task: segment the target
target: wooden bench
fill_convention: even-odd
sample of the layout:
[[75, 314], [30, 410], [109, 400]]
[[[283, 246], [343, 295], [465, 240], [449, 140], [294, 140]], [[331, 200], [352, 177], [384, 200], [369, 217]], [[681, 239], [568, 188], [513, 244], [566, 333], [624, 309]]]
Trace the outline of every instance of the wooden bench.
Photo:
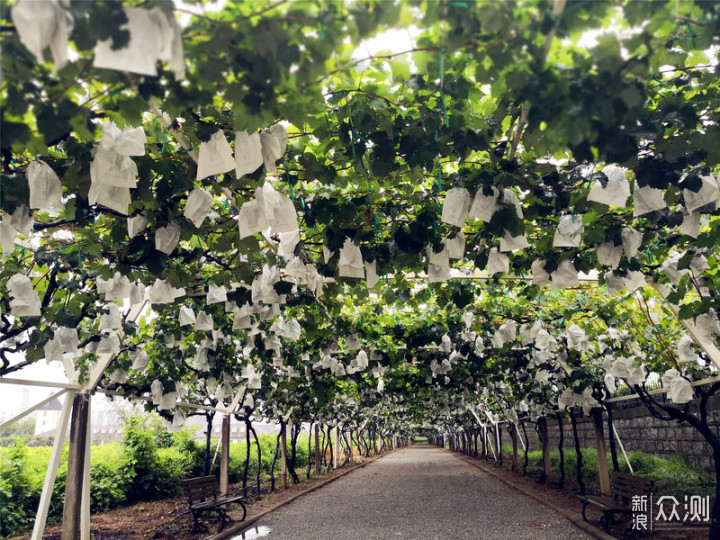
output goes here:
[[599, 495], [592, 495], [578, 496], [583, 501], [582, 516], [587, 523], [586, 511], [587, 507], [591, 504], [600, 508], [603, 510], [603, 515], [600, 521], [606, 532], [609, 532], [613, 514], [622, 513], [632, 513], [632, 496], [639, 496], [650, 495], [654, 488], [654, 481], [649, 479], [624, 473], [616, 472], [614, 475], [614, 480], [611, 488], [612, 492], [612, 496]]
[[182, 487], [188, 500], [189, 507], [193, 517], [193, 530], [197, 532], [198, 526], [198, 519], [201, 514], [208, 511], [216, 511], [221, 521], [221, 525], [218, 532], [222, 530], [227, 522], [232, 521], [226, 511], [223, 507], [235, 503], [241, 505], [243, 513], [242, 517], [239, 521], [244, 521], [246, 514], [246, 509], [243, 496], [220, 496], [219, 485], [216, 476], [208, 476], [204, 477], [193, 478], [182, 481]]

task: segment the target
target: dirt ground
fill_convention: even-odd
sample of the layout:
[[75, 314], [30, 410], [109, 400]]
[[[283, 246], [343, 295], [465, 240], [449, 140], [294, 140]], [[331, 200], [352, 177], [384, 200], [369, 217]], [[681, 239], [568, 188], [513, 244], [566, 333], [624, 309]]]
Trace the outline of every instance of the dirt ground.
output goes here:
[[[208, 514], [208, 519], [203, 521], [203, 527], [197, 534], [192, 531], [193, 523], [190, 514], [186, 514], [188, 506], [185, 497], [179, 496], [174, 498], [155, 502], [146, 502], [93, 515], [91, 519], [91, 535], [96, 540], [148, 540], [152, 539], [165, 540], [192, 540], [203, 539], [217, 531], [218, 527], [213, 514]], [[294, 486], [290, 482], [287, 490], [279, 489], [272, 493], [264, 494], [263, 498], [247, 504], [247, 519], [254, 517], [282, 503], [286, 500], [344, 472], [358, 465], [350, 464], [345, 467], [305, 481], [305, 471], [298, 471], [302, 482]], [[49, 540], [60, 540], [61, 524], [47, 525], [43, 538]], [[238, 506], [231, 506], [229, 514], [234, 518], [239, 518]], [[24, 535], [16, 537], [12, 540], [30, 539], [30, 532]], [[242, 485], [231, 485], [230, 492], [239, 491]]]

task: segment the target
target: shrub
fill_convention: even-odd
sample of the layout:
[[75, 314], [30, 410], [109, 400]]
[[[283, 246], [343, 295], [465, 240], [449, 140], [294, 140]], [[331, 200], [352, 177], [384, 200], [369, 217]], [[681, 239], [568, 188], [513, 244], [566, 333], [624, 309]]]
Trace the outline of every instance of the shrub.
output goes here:
[[28, 498], [30, 482], [25, 467], [27, 452], [25, 445], [20, 438], [16, 438], [14, 443], [0, 460], [0, 535], [7, 536], [21, 529], [29, 524], [32, 513], [31, 506], [32, 500]]

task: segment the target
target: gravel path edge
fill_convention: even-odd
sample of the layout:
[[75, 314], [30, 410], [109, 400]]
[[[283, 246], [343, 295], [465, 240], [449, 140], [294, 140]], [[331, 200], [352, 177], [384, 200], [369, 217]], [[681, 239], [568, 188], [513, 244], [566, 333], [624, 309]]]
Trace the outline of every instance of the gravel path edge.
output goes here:
[[547, 507], [562, 515], [577, 527], [592, 536], [598, 540], [617, 540], [616, 538], [591, 524], [576, 516], [567, 510], [552, 503], [519, 485], [498, 474], [489, 467], [464, 455], [445, 449], [446, 451], [501, 481], [506, 485], [520, 492]]
[[354, 471], [363, 468], [373, 462], [393, 453], [408, 448], [406, 447], [400, 447], [395, 449], [387, 451], [380, 455], [374, 456], [346, 470], [335, 476], [317, 484], [283, 501], [263, 512], [247, 520], [243, 521], [236, 525], [222, 531], [216, 535], [210, 537], [211, 540], [227, 540], [242, 533], [268, 514], [278, 509], [291, 503], [301, 497], [325, 486]]

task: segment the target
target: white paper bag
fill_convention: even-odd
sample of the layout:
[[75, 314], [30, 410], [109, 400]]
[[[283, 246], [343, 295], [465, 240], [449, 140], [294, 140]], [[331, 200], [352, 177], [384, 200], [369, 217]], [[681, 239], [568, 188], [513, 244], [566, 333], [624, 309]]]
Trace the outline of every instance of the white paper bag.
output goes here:
[[353, 334], [345, 336], [346, 346], [348, 350], [358, 350], [361, 346], [360, 341], [357, 335]]
[[122, 131], [113, 121], [107, 121], [102, 126], [102, 135], [99, 144], [99, 152], [111, 151], [122, 156], [141, 156], [145, 155], [145, 146], [147, 139], [143, 128], [139, 126], [137, 127], [125, 127]]
[[564, 260], [560, 262], [557, 270], [551, 273], [551, 289], [556, 290], [571, 287], [579, 285], [579, 280], [577, 272], [573, 264], [570, 260]]
[[638, 289], [642, 289], [647, 283], [645, 276], [642, 272], [638, 271], [630, 271], [624, 279], [625, 283], [624, 284], [629, 294]]
[[379, 277], [376, 272], [376, 268], [377, 260], [370, 262], [365, 261], [365, 270], [367, 286], [368, 288], [372, 288], [379, 282]]
[[566, 334], [567, 336], [567, 344], [569, 349], [581, 351], [586, 351], [590, 344], [585, 332], [579, 325], [573, 324], [568, 329]]
[[630, 190], [629, 183], [626, 177], [626, 169], [615, 165], [608, 165], [602, 171], [608, 179], [605, 187], [599, 179], [594, 183], [588, 195], [588, 201], [595, 202], [612, 206], [624, 207], [630, 194]]
[[461, 228], [465, 226], [472, 200], [468, 191], [464, 188], [453, 188], [448, 190], [444, 201], [441, 220], [446, 223], [454, 225]]
[[54, 331], [54, 339], [59, 342], [63, 354], [68, 353], [77, 354], [79, 345], [79, 340], [77, 330], [76, 328], [60, 327]]
[[611, 242], [606, 242], [598, 245], [596, 251], [599, 263], [604, 266], [615, 268], [619, 265], [623, 252], [623, 246], [616, 246]]
[[199, 331], [210, 331], [214, 329], [214, 323], [211, 315], [203, 311], [200, 311], [196, 318], [196, 321], [194, 326], [194, 330]]
[[209, 284], [208, 291], [206, 299], [206, 303], [209, 305], [213, 304], [227, 301], [227, 291], [225, 287], [221, 285], [217, 286], [213, 284]]
[[114, 330], [120, 328], [122, 325], [122, 315], [117, 305], [113, 303], [110, 303], [105, 305], [107, 312], [101, 316], [99, 330]]
[[146, 228], [148, 221], [144, 214], [139, 214], [132, 217], [128, 217], [127, 220], [128, 237], [131, 239], [140, 232]]
[[112, 281], [112, 287], [105, 295], [105, 299], [109, 301], [114, 300], [124, 300], [130, 297], [131, 285], [127, 276], [122, 275], [118, 272], [115, 272]]
[[37, 292], [34, 290], [32, 282], [26, 275], [17, 273], [11, 276], [6, 285], [11, 298], [10, 300], [11, 314], [16, 317], [33, 317], [41, 315], [41, 303]]
[[666, 208], [666, 204], [664, 199], [662, 190], [648, 186], [640, 188], [636, 183], [634, 193], [634, 206], [633, 215], [636, 217], [654, 211]]
[[298, 226], [297, 213], [293, 203], [290, 198], [284, 195], [279, 195], [277, 203], [274, 210], [274, 219], [270, 224], [272, 233], [284, 233], [298, 230]]
[[502, 324], [495, 333], [492, 339], [492, 344], [494, 348], [500, 348], [506, 344], [515, 340], [517, 336], [517, 325], [513, 319]]
[[137, 349], [135, 352], [130, 354], [130, 358], [132, 361], [131, 369], [141, 371], [139, 370], [144, 370], [147, 366], [149, 361], [149, 357], [147, 353], [144, 349]]
[[277, 172], [276, 163], [283, 155], [285, 152], [287, 141], [287, 134], [284, 127], [279, 124], [275, 125], [262, 131], [260, 137], [263, 161], [267, 172], [274, 175]]
[[8, 222], [18, 233], [27, 238], [29, 238], [33, 229], [34, 221], [33, 214], [26, 205], [23, 204], [18, 206], [10, 217]]
[[513, 205], [516, 211], [516, 215], [519, 219], [523, 219], [524, 215], [522, 210], [522, 206], [519, 199], [515, 193], [515, 192], [508, 188], [503, 188], [503, 203], [508, 206]]
[[[701, 182], [701, 188], [696, 192], [689, 189], [684, 189], [683, 192], [686, 210], [691, 213], [700, 208], [708, 204], [720, 202], [720, 190], [716, 179], [710, 175], [698, 175]], [[679, 185], [683, 186], [682, 179]]]
[[500, 252], [510, 252], [526, 248], [530, 245], [525, 234], [521, 234], [517, 236], [513, 236], [507, 229], [500, 241]]
[[695, 351], [694, 342], [692, 338], [688, 335], [683, 335], [679, 341], [677, 346], [678, 352], [678, 358], [680, 362], [688, 362], [693, 363], [697, 362], [699, 357]]
[[532, 279], [532, 283], [541, 287], [543, 287], [549, 282], [550, 276], [545, 270], [545, 260], [534, 260], [531, 266]]
[[510, 273], [510, 266], [509, 257], [506, 255], [498, 252], [496, 248], [491, 248], [489, 252], [487, 267], [487, 271], [489, 275], [493, 275], [497, 273]]
[[184, 210], [184, 216], [192, 222], [195, 226], [199, 228], [209, 213], [212, 205], [212, 196], [207, 190], [200, 188], [195, 188], [189, 193]]
[[222, 130], [218, 130], [217, 132], [213, 133], [207, 142], [201, 142], [198, 156], [197, 177], [198, 180], [211, 176], [222, 174], [235, 168], [235, 161], [233, 157], [232, 150]]
[[428, 280], [430, 283], [443, 282], [449, 280], [451, 277], [450, 270], [449, 266], [437, 265], [430, 263], [428, 265]]
[[629, 227], [627, 227], [622, 230], [621, 234], [623, 249], [627, 258], [630, 259], [636, 255], [642, 243], [643, 234], [641, 232]]
[[693, 399], [693, 391], [691, 383], [680, 375], [680, 373], [674, 369], [670, 369], [663, 375], [662, 380], [663, 386], [668, 389], [667, 394], [672, 403], [686, 403]]
[[147, 291], [147, 299], [150, 304], [173, 303], [176, 298], [186, 295], [184, 289], [176, 288], [172, 287], [167, 281], [158, 278], [154, 283]]
[[482, 187], [476, 192], [469, 212], [468, 217], [472, 219], [479, 219], [485, 222], [490, 222], [497, 208], [497, 202], [500, 192], [493, 186], [491, 189], [491, 195], [484, 195]]
[[73, 21], [69, 12], [61, 8], [60, 4], [54, 0], [21, 0], [12, 6], [10, 14], [21, 42], [36, 58], [38, 63], [43, 63], [43, 51], [49, 46], [53, 57], [55, 70], [60, 70], [66, 65], [68, 58], [68, 40], [72, 31]]
[[185, 75], [184, 55], [182, 29], [177, 19], [173, 16], [168, 14], [160, 8], [158, 7], [149, 10], [150, 16], [157, 26], [160, 45], [158, 52], [158, 59], [167, 62], [169, 67], [174, 73], [176, 80], [184, 79]]
[[179, 325], [181, 326], [194, 325], [196, 321], [196, 317], [194, 311], [190, 307], [186, 306], [181, 306], [179, 314]]
[[54, 361], [63, 362], [63, 354], [60, 343], [57, 339], [52, 339], [45, 344], [43, 348], [46, 362], [49, 363]]
[[680, 233], [687, 235], [693, 238], [697, 238], [700, 233], [700, 219], [701, 215], [700, 212], [696, 212], [688, 213], [686, 209], [682, 208], [683, 214], [683, 221], [679, 228]]
[[249, 135], [246, 131], [236, 132], [235, 147], [236, 177], [239, 178], [244, 175], [252, 173], [258, 169], [263, 163], [262, 147], [259, 133], [255, 132]]
[[130, 302], [131, 306], [139, 305], [144, 301], [146, 294], [146, 289], [138, 280], [134, 283], [130, 285]]
[[64, 210], [64, 205], [62, 199], [62, 187], [60, 179], [50, 166], [46, 163], [41, 161], [33, 161], [27, 166], [26, 176], [28, 181], [30, 193], [30, 209], [53, 210]]
[[130, 32], [130, 40], [126, 46], [116, 50], [112, 50], [112, 39], [100, 41], [96, 45], [94, 67], [130, 72], [156, 77], [157, 73], [157, 61], [161, 59], [168, 61], [170, 69], [174, 71], [176, 79], [184, 78], [184, 69], [182, 39], [180, 28], [178, 24], [174, 19], [170, 19], [160, 8], [147, 9], [132, 7], [124, 7], [128, 22], [123, 25], [122, 29]]
[[116, 187], [92, 183], [88, 195], [88, 200], [91, 205], [95, 204], [104, 206], [124, 215], [128, 215], [128, 208], [131, 203], [131, 199], [130, 188]]
[[238, 217], [238, 223], [240, 239], [242, 239], [252, 235], [266, 230], [269, 226], [257, 200], [251, 200], [244, 203], [240, 209]]
[[102, 186], [106, 186], [120, 188], [135, 188], [137, 185], [137, 177], [138, 173], [136, 164], [130, 157], [120, 154], [114, 150], [104, 150], [101, 148], [96, 148], [94, 152], [94, 158], [90, 166], [90, 176], [94, 187], [98, 188]]
[[445, 240], [445, 246], [448, 251], [450, 259], [463, 259], [465, 254], [466, 239], [464, 234], [461, 231], [452, 238], [453, 239], [447, 238]]
[[579, 247], [582, 241], [582, 234], [584, 230], [581, 216], [565, 215], [560, 218], [553, 242], [553, 247]]
[[346, 238], [343, 246], [340, 251], [340, 255], [338, 264], [339, 276], [344, 277], [359, 278], [361, 279], [365, 277], [364, 270], [364, 265], [360, 248], [348, 238]]
[[155, 246], [157, 250], [170, 255], [175, 249], [179, 242], [181, 233], [179, 225], [175, 222], [171, 222], [166, 226], [157, 229], [155, 235]]
[[240, 317], [234, 317], [232, 331], [248, 329], [252, 327], [250, 316], [244, 316]]
[[118, 335], [114, 332], [110, 332], [103, 335], [97, 345], [97, 348], [95, 352], [99, 355], [106, 354], [117, 354], [120, 350], [120, 340]]
[[0, 223], [0, 245], [2, 248], [2, 253], [3, 257], [9, 256], [14, 250], [14, 244], [17, 233], [16, 229], [10, 223], [10, 217], [6, 215]]

